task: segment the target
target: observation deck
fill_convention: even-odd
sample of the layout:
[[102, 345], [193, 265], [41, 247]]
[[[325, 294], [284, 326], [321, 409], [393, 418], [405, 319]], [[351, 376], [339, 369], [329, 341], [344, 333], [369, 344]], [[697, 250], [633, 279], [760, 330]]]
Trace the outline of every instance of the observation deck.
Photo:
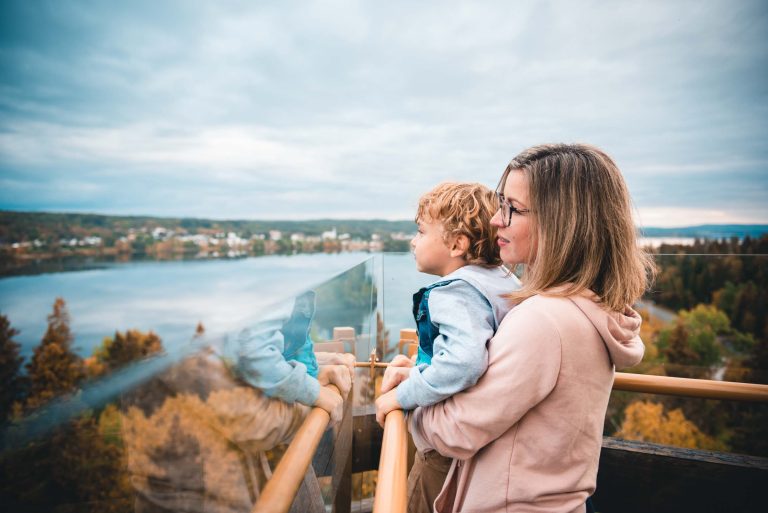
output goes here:
[[[229, 331], [200, 333], [191, 340], [168, 343], [157, 350], [135, 351], [127, 337], [119, 348], [114, 341], [84, 364], [90, 375], [63, 392], [34, 400], [33, 394], [17, 404], [2, 433], [2, 502], [4, 511], [159, 511], [298, 512], [405, 511], [407, 474], [414, 452], [401, 411], [388, 414], [384, 430], [376, 423], [373, 405], [384, 369], [395, 354], [412, 354], [418, 339], [410, 324], [410, 294], [430, 279], [389, 264], [380, 254], [291, 298], [282, 298]], [[768, 386], [759, 381], [765, 369], [747, 366], [747, 354], [760, 340], [748, 344], [721, 326], [713, 339], [724, 349], [717, 362], [699, 366], [674, 364], [675, 332], [692, 316], [700, 328], [704, 314], [662, 309], [662, 302], [647, 297], [642, 306], [648, 327], [649, 361], [630, 373], [617, 373], [606, 420], [594, 505], [598, 512], [765, 511], [768, 470], [767, 452]], [[354, 385], [335, 424], [324, 410], [299, 405], [301, 390], [283, 386], [287, 374], [275, 379], [280, 360], [336, 364], [341, 353], [356, 356]], [[267, 356], [277, 333], [286, 352], [278, 360]]]

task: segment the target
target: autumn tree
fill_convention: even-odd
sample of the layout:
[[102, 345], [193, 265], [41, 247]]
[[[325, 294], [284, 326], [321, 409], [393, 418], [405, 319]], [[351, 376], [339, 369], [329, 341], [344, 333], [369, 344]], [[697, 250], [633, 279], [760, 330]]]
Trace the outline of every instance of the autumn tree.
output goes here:
[[10, 416], [14, 404], [22, 399], [27, 387], [27, 377], [19, 373], [24, 359], [20, 356], [20, 346], [13, 338], [20, 333], [11, 326], [9, 319], [4, 315], [0, 315], [0, 425]]
[[27, 406], [33, 408], [57, 396], [74, 390], [85, 375], [83, 362], [81, 358], [73, 352], [71, 347], [73, 340], [69, 325], [70, 320], [65, 301], [61, 298], [57, 298], [53, 306], [53, 311], [48, 317], [48, 326], [39, 346], [35, 348], [31, 362], [27, 366], [28, 373], [31, 385]]
[[135, 330], [128, 330], [124, 333], [116, 332], [114, 337], [106, 337], [100, 346], [95, 349], [92, 357], [87, 360], [89, 374], [98, 376], [111, 372], [130, 363], [147, 357], [162, 351], [163, 347], [161, 339], [152, 331], [145, 333]]
[[662, 404], [655, 403], [648, 401], [636, 401], [626, 407], [624, 420], [620, 428], [614, 436], [629, 440], [644, 441], [680, 447], [716, 450], [726, 450], [725, 445], [702, 432], [694, 423], [687, 419], [681, 409], [673, 409], [667, 412]]

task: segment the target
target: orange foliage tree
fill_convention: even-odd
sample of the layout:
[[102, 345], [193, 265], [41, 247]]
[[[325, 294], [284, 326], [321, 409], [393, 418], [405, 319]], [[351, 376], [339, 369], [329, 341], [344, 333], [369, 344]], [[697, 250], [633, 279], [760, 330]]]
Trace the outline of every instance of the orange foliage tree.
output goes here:
[[705, 434], [692, 422], [686, 418], [681, 409], [674, 409], [667, 412], [662, 404], [655, 403], [648, 401], [637, 401], [627, 406], [623, 423], [614, 436], [629, 440], [644, 441], [680, 447], [716, 450], [726, 450], [725, 444]]

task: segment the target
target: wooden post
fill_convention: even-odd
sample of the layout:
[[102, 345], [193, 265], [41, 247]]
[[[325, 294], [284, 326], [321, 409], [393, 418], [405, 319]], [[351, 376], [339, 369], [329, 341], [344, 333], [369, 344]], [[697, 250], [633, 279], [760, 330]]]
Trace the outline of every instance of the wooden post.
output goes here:
[[405, 513], [407, 509], [407, 432], [403, 410], [393, 410], [386, 416], [380, 458], [377, 483], [374, 500], [373, 513]]
[[[355, 349], [356, 335], [353, 327], [333, 327], [333, 341], [342, 343], [344, 345], [349, 344], [349, 352], [355, 354]], [[343, 351], [347, 350], [345, 346], [342, 350]]]
[[410, 358], [416, 353], [418, 346], [418, 335], [416, 329], [400, 329], [400, 340], [398, 344], [398, 351], [400, 354], [404, 354]]

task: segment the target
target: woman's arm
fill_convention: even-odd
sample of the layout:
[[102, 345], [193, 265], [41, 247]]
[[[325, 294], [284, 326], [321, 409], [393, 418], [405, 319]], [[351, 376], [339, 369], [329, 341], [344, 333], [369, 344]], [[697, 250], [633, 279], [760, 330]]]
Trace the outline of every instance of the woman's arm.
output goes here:
[[551, 317], [532, 308], [522, 308], [510, 312], [489, 344], [489, 367], [475, 386], [463, 391], [436, 405], [417, 409], [411, 419], [411, 433], [418, 449], [433, 448], [445, 456], [461, 459], [470, 458], [480, 449], [503, 434], [552, 391], [558, 378], [561, 358], [560, 337]]

